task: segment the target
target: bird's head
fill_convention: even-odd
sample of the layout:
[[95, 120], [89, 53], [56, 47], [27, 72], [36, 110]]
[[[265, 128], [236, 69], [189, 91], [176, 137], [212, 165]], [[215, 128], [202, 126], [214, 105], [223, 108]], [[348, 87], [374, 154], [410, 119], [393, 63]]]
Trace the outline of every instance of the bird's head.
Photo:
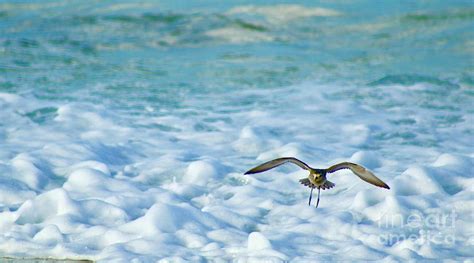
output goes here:
[[325, 170], [321, 169], [313, 169], [311, 173], [313, 177], [315, 180], [320, 179], [320, 178], [325, 176], [326, 172]]

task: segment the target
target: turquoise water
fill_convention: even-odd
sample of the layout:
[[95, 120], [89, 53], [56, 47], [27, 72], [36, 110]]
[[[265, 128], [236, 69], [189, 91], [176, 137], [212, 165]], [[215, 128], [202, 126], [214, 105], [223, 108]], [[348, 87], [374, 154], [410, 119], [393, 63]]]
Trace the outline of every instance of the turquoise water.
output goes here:
[[[327, 83], [339, 83], [360, 85], [381, 84], [409, 84], [426, 82], [445, 87], [472, 85], [472, 32], [474, 9], [471, 1], [440, 1], [428, 2], [398, 1], [373, 3], [372, 1], [294, 2], [333, 10], [340, 15], [299, 17], [286, 20], [250, 11], [240, 13], [228, 11], [236, 7], [251, 3], [246, 1], [229, 1], [217, 4], [212, 1], [154, 3], [154, 1], [123, 4], [116, 1], [100, 1], [92, 3], [51, 1], [2, 1], [0, 8], [1, 51], [0, 66], [2, 77], [0, 87], [2, 92], [27, 93], [41, 99], [102, 101], [104, 97], [110, 98], [110, 107], [129, 108], [141, 107], [145, 103], [169, 107], [179, 107], [184, 96], [248, 89], [271, 89], [297, 84], [305, 80]], [[234, 29], [235, 41], [225, 37], [211, 37], [208, 32], [220, 28]], [[279, 1], [270, 1], [274, 5]]]

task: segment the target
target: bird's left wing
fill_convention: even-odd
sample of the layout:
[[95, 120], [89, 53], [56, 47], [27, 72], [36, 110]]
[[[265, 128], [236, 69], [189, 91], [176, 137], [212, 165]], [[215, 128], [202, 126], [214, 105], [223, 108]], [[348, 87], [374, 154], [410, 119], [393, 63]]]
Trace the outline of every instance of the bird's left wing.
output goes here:
[[312, 169], [307, 164], [293, 157], [282, 157], [284, 158], [280, 158], [269, 161], [253, 168], [245, 173], [246, 174], [253, 174], [263, 172], [271, 169], [281, 165], [285, 163], [290, 162], [295, 164], [302, 168], [303, 169], [308, 170]]
[[330, 167], [326, 169], [327, 173], [332, 173], [342, 169], [349, 169], [360, 178], [365, 181], [369, 183], [383, 188], [390, 189], [390, 187], [384, 182], [377, 177], [371, 172], [362, 166], [353, 163], [347, 162], [344, 162], [337, 164]]

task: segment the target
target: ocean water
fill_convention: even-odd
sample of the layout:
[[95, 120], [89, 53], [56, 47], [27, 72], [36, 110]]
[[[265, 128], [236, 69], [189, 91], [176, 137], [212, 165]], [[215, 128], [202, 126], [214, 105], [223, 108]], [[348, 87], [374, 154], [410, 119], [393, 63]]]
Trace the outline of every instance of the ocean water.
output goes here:
[[[470, 1], [341, 1], [124, 1], [0, 1], [0, 256], [11, 258], [52, 258], [154, 262], [158, 260], [314, 261], [345, 260], [378, 260], [393, 261], [433, 259], [473, 260], [474, 230], [474, 121], [474, 4]], [[391, 186], [390, 190], [376, 188], [343, 171], [330, 178], [337, 186], [323, 193], [319, 209], [306, 206], [309, 190], [297, 182], [307, 174], [290, 165], [247, 177], [241, 173], [262, 162], [282, 156], [294, 156], [320, 169], [344, 160], [363, 164]], [[408, 224], [418, 217], [419, 225]]]

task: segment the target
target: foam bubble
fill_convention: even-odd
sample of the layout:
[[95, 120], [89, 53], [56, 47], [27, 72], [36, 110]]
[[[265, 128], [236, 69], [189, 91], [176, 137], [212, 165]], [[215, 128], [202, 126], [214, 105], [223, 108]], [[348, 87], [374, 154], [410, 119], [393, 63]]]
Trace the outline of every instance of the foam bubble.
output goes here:
[[198, 185], [206, 185], [209, 181], [213, 179], [218, 175], [218, 171], [216, 169], [210, 162], [204, 161], [197, 161], [190, 163], [183, 178], [184, 183], [190, 183]]
[[272, 248], [270, 241], [261, 233], [259, 232], [253, 232], [249, 234], [248, 239], [247, 246], [249, 250], [259, 250]]

